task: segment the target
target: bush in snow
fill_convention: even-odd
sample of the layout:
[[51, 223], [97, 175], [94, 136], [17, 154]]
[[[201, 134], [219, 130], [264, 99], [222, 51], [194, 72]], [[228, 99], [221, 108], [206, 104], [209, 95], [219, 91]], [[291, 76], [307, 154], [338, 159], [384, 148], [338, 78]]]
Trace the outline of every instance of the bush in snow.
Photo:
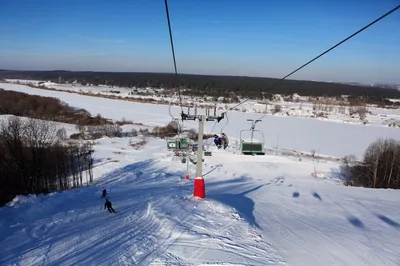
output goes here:
[[131, 132], [131, 136], [135, 137], [138, 136], [138, 131], [136, 129], [132, 129]]
[[361, 106], [357, 107], [357, 112], [359, 116], [360, 120], [364, 120], [365, 119], [368, 112], [368, 109], [364, 106]]
[[273, 114], [280, 112], [282, 108], [281, 105], [275, 105], [273, 110]]
[[361, 121], [365, 119], [368, 112], [368, 110], [365, 106], [361, 105], [359, 106], [353, 106], [349, 107], [349, 115], [355, 117], [353, 116], [358, 115]]
[[140, 140], [136, 142], [132, 142], [130, 139], [130, 146], [134, 148], [135, 150], [139, 150], [139, 149], [143, 148], [148, 141], [147, 139], [147, 135], [142, 135], [141, 140]]
[[90, 139], [97, 139], [103, 137], [121, 137], [122, 135], [122, 128], [118, 125], [114, 124], [116, 125], [108, 125], [92, 126], [88, 126], [87, 129], [88, 134], [90, 137]]
[[176, 121], [172, 121], [163, 127], [154, 127], [151, 134], [157, 137], [161, 138], [172, 137], [176, 136], [179, 132], [179, 125]]
[[115, 124], [121, 126], [127, 124], [133, 124], [133, 121], [130, 120], [126, 120], [126, 119], [124, 116], [121, 121], [116, 121]]
[[146, 137], [151, 135], [151, 134], [148, 128], [144, 128], [143, 130], [142, 127], [139, 131], [139, 132], [141, 135]]

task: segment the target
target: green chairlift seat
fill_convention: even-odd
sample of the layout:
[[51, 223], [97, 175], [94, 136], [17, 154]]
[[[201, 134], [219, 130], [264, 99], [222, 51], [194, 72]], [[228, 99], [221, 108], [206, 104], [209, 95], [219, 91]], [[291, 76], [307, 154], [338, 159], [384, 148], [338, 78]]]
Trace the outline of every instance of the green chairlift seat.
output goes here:
[[[257, 120], [247, 119], [247, 121], [251, 121], [252, 125], [250, 129], [246, 130], [244, 129], [240, 131], [240, 147], [242, 154], [247, 155], [265, 155], [264, 146], [264, 134], [259, 130], [255, 130], [255, 127], [256, 123], [261, 121], [262, 120]], [[244, 142], [242, 138], [242, 133], [245, 131], [250, 131], [251, 133], [251, 141], [249, 142]], [[256, 131], [260, 132], [262, 136], [263, 142], [253, 142], [253, 139], [254, 133]]]

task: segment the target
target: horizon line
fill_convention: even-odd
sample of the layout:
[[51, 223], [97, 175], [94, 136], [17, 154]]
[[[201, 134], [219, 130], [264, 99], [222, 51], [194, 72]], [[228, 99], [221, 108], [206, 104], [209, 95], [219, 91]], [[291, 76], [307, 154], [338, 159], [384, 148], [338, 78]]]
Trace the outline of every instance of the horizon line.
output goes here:
[[[104, 73], [133, 73], [156, 74], [162, 74], [175, 75], [175, 72], [166, 72], [158, 71], [154, 72], [138, 71], [109, 71], [87, 70], [68, 70], [64, 69], [42, 70], [32, 70], [26, 69], [22, 70], [10, 69], [0, 69], [0, 71], [4, 71], [27, 72], [58, 72], [56, 71], [63, 72], [81, 72]], [[237, 75], [230, 75], [206, 74], [190, 73], [182, 72], [177, 74], [180, 75], [209, 76], [218, 77], [232, 77], [251, 78], [272, 79], [279, 80], [283, 78], [275, 77], [259, 76]], [[323, 83], [349, 84], [355, 83], [359, 85], [376, 84], [384, 85], [393, 84], [397, 83], [364, 83], [357, 81], [346, 82], [336, 81], [309, 80], [305, 79], [288, 79], [283, 80], [294, 81], [312, 82]]]

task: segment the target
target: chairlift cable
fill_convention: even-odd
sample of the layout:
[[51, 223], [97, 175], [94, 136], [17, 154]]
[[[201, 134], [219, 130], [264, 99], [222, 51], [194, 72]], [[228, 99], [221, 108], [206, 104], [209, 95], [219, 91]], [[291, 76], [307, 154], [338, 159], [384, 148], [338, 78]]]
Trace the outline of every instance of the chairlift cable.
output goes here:
[[181, 133], [183, 130], [183, 121], [180, 123], [179, 119], [175, 118], [172, 114], [171, 109], [171, 105], [177, 93], [174, 93], [174, 94], [170, 100], [169, 105], [169, 109], [168, 107], [169, 114], [171, 117], [172, 121], [175, 121], [177, 123], [178, 129], [178, 135], [180, 139], [181, 137]]
[[[325, 51], [309, 61], [296, 69], [277, 81], [272, 84], [265, 89], [268, 89], [280, 83], [287, 78], [303, 68], [319, 58], [326, 54], [334, 49], [347, 41], [360, 33], [376, 23], [386, 17], [400, 8], [400, 5], [397, 6], [386, 13], [365, 26], [346, 38], [341, 41]], [[250, 100], [250, 98], [247, 98], [247, 99], [241, 102], [233, 107], [229, 108], [228, 111], [232, 110], [236, 108], [246, 102]], [[264, 114], [263, 118], [266, 115]]]
[[183, 113], [182, 100], [180, 88], [178, 73], [177, 68], [175, 53], [174, 49], [173, 38], [170, 20], [169, 11], [167, 0], [164, 0], [165, 4], [167, 20], [168, 24], [170, 41], [172, 54], [173, 58], [174, 68], [175, 76], [178, 92], [181, 110], [182, 114]]
[[229, 123], [229, 118], [227, 114], [225, 114], [226, 120], [226, 121], [225, 125], [221, 128], [221, 132], [219, 133], [224, 133], [222, 131]]
[[202, 174], [202, 178], [203, 177], [220, 168], [222, 165], [215, 165], [217, 166], [213, 168], [209, 171], [204, 174]]
[[[211, 134], [217, 124], [217, 122], [216, 120], [208, 135], [212, 135]], [[207, 143], [206, 141], [207, 145], [207, 150], [210, 146], [210, 142], [207, 138]]]

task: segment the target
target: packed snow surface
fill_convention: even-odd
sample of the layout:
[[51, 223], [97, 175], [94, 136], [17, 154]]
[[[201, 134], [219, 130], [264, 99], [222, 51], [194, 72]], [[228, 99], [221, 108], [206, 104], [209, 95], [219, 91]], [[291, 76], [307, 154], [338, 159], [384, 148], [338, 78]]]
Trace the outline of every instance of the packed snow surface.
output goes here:
[[[39, 197], [27, 197], [19, 196], [6, 206], [0, 209], [0, 265], [308, 265], [400, 265], [400, 214], [398, 210], [400, 196], [399, 191], [348, 187], [343, 186], [337, 163], [322, 161], [318, 162], [318, 179], [311, 176], [314, 169], [314, 161], [273, 155], [257, 156], [246, 156], [233, 153], [235, 149], [217, 150], [211, 146], [213, 156], [205, 157], [204, 168], [206, 187], [206, 199], [192, 198], [195, 165], [189, 165], [190, 180], [184, 180], [186, 165], [172, 156], [172, 152], [166, 150], [165, 140], [149, 139], [149, 143], [141, 150], [135, 150], [130, 147], [128, 138], [100, 140], [95, 147], [95, 181], [90, 186]], [[104, 210], [104, 199], [99, 199], [104, 188], [108, 190], [108, 196], [117, 213], [113, 214]]]
[[[149, 138], [143, 149], [136, 150], [128, 144], [141, 140], [140, 136], [136, 138], [118, 138], [97, 140], [95, 146], [94, 182], [85, 187], [43, 196], [18, 196], [10, 203], [0, 209], [0, 265], [306, 265], [352, 265], [400, 265], [400, 191], [388, 189], [369, 189], [344, 186], [338, 163], [327, 160], [314, 161], [310, 159], [269, 154], [262, 156], [247, 156], [236, 153], [240, 129], [247, 129], [251, 126], [245, 119], [258, 119], [262, 114], [229, 112], [228, 117], [219, 124], [206, 123], [206, 133], [228, 133], [231, 145], [227, 150], [219, 150], [207, 141], [206, 148], [212, 151], [212, 156], [204, 158], [203, 172], [206, 185], [206, 199], [193, 198], [195, 165], [189, 164], [189, 180], [185, 180], [186, 168], [166, 147], [165, 140]], [[361, 158], [367, 146], [379, 137], [400, 138], [399, 129], [376, 126], [361, 126], [310, 119], [267, 115], [256, 127], [264, 133], [266, 146], [311, 152], [314, 148], [318, 153], [334, 156], [353, 154]], [[148, 125], [164, 125], [171, 120], [167, 106], [135, 103], [32, 88], [22, 85], [0, 84], [5, 89], [58, 98], [72, 106], [86, 109], [94, 115], [100, 113], [103, 117], [120, 120], [124, 118]], [[100, 198], [102, 189], [107, 189], [116, 214], [108, 213], [104, 208], [104, 199]], [[185, 122], [186, 128], [197, 128], [197, 122]], [[177, 116], [180, 108], [172, 108], [173, 113]], [[257, 132], [254, 137], [261, 140]]]

